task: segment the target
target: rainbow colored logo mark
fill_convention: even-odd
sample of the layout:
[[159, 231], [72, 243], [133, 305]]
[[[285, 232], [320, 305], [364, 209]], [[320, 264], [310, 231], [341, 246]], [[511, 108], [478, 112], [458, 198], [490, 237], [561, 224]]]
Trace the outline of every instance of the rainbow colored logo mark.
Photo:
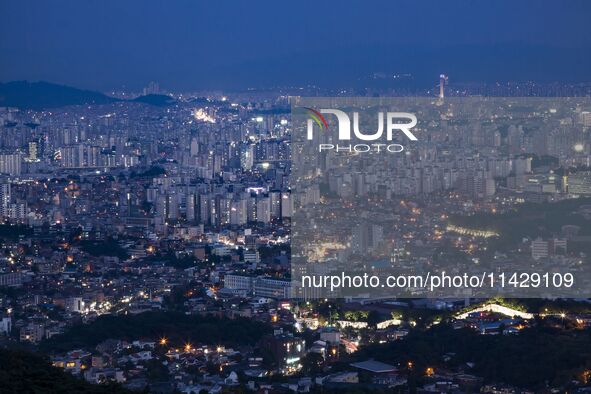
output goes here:
[[303, 107], [308, 111], [311, 118], [317, 123], [321, 130], [322, 129], [326, 128], [328, 131], [329, 127], [328, 124], [326, 120], [322, 114], [316, 110], [313, 109], [308, 107]]

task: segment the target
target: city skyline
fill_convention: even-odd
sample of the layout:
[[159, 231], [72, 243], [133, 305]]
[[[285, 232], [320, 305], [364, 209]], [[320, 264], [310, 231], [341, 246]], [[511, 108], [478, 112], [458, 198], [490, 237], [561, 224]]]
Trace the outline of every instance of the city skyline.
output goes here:
[[578, 0], [336, 1], [317, 2], [157, 0], [51, 1], [0, 1], [0, 393], [188, 394], [459, 393], [506, 394], [590, 393], [591, 384], [591, 35], [587, 32], [591, 2]]

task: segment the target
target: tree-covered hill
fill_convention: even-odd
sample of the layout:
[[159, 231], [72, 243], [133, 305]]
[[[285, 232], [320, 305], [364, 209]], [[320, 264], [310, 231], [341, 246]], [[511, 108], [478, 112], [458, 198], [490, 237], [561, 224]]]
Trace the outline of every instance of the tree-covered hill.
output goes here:
[[114, 384], [102, 385], [93, 385], [51, 365], [48, 360], [36, 354], [21, 350], [5, 349], [0, 349], [0, 393], [7, 394], [68, 394], [72, 393], [83, 394], [132, 394], [133, 392]]
[[[355, 358], [361, 360], [372, 358], [383, 362], [406, 365], [407, 361], [412, 361], [419, 372], [428, 367], [440, 367], [467, 368], [467, 363], [474, 363], [474, 368], [466, 371], [483, 377], [486, 382], [511, 384], [521, 388], [540, 389], [547, 385], [554, 386], [564, 385], [579, 377], [582, 371], [591, 368], [591, 330], [577, 330], [563, 331], [544, 326], [525, 329], [517, 335], [481, 335], [476, 331], [468, 329], [454, 329], [449, 325], [441, 324], [424, 331], [416, 331], [406, 336], [404, 340], [365, 348], [355, 354]], [[445, 354], [453, 354], [452, 358], [446, 365], [443, 361]]]
[[103, 315], [90, 324], [82, 324], [74, 326], [61, 335], [54, 337], [41, 343], [40, 349], [47, 352], [58, 352], [67, 351], [78, 348], [92, 348], [106, 339], [114, 339], [131, 341], [145, 338], [155, 340], [162, 337], [169, 338], [169, 343], [181, 345], [186, 342], [198, 343], [214, 345], [253, 345], [264, 335], [271, 332], [271, 327], [263, 323], [248, 319], [222, 319], [209, 316], [205, 317], [173, 312], [148, 312], [135, 315], [127, 315], [121, 316]]

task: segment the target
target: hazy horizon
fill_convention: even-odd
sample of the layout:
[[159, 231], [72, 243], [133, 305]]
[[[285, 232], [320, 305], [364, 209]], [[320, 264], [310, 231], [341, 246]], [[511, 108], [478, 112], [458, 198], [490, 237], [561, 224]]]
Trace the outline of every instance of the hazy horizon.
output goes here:
[[212, 3], [180, 0], [166, 3], [133, 0], [125, 1], [82, 2], [66, 0], [43, 2], [9, 0], [0, 4], [0, 50], [3, 54], [0, 70], [0, 80], [4, 82], [16, 80], [45, 81], [91, 90], [139, 89], [151, 81], [158, 81], [163, 89], [178, 90], [267, 88], [281, 86], [312, 84], [327, 88], [365, 86], [365, 80], [374, 73], [411, 74], [413, 87], [430, 86], [440, 73], [450, 74], [452, 81], [534, 81], [586, 82], [591, 80], [591, 36], [587, 31], [587, 18], [591, 10], [591, 3], [583, 1], [563, 1], [558, 9], [550, 1], [459, 1], [444, 4], [433, 1], [379, 1], [368, 4], [360, 1], [298, 2], [297, 6], [265, 1], [255, 3], [235, 2]]

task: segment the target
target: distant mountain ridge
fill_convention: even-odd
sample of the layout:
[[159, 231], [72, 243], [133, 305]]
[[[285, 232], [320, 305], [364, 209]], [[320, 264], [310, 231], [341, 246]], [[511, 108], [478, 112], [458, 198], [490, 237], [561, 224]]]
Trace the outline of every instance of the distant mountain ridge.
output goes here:
[[6, 83], [0, 84], [0, 106], [39, 110], [41, 109], [61, 107], [71, 105], [94, 104], [107, 104], [117, 101], [117, 99], [109, 97], [101, 93], [87, 90], [83, 90], [66, 86], [44, 82], [15, 81]]
[[[125, 101], [120, 99], [108, 96], [102, 93], [88, 90], [79, 89], [67, 86], [41, 81], [37, 82], [19, 81], [4, 83], [0, 83], [0, 107], [15, 107], [21, 109], [26, 109], [39, 110], [63, 107], [73, 105], [87, 105], [92, 104], [97, 105]], [[163, 106], [174, 104], [176, 100], [170, 96], [162, 95], [149, 95], [138, 97], [130, 101], [152, 105]]]

